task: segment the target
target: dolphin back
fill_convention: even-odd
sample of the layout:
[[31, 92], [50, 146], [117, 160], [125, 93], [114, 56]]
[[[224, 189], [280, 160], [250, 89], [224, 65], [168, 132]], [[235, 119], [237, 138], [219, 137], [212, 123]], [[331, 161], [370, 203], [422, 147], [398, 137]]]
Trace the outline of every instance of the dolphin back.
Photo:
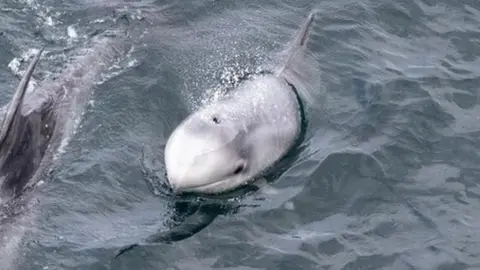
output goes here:
[[23, 162], [26, 160], [35, 161], [36, 153], [33, 153], [32, 150], [38, 150], [29, 143], [36, 134], [32, 134], [32, 124], [38, 125], [35, 129], [40, 127], [42, 118], [37, 115], [37, 121], [32, 121], [35, 119], [27, 119], [22, 113], [22, 108], [27, 88], [35, 68], [43, 51], [43, 47], [35, 56], [29, 65], [16, 90], [10, 103], [7, 107], [0, 131], [0, 199], [2, 199], [7, 195], [12, 195], [20, 191], [23, 187], [25, 181], [17, 179], [26, 179], [22, 176], [31, 172], [28, 165]]
[[0, 129], [0, 176], [1, 178], [0, 195], [5, 195], [5, 193], [11, 193], [10, 189], [14, 187], [13, 183], [9, 179], [15, 178], [13, 174], [21, 174], [24, 172], [23, 168], [15, 167], [16, 155], [20, 152], [24, 152], [23, 155], [29, 155], [28, 150], [23, 147], [19, 147], [24, 136], [26, 119], [22, 114], [22, 107], [26, 91], [34, 70], [38, 62], [43, 51], [42, 47], [38, 52], [30, 63], [18, 86], [8, 107]]

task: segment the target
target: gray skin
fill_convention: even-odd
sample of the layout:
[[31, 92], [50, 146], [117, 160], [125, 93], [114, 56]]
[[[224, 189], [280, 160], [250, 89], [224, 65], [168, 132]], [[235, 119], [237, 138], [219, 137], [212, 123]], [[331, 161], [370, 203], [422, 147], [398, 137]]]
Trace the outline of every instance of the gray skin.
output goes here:
[[215, 102], [197, 110], [191, 114], [177, 126], [168, 139], [165, 149], [165, 163], [168, 181], [172, 189], [177, 192], [219, 193], [229, 191], [250, 182], [263, 171], [270, 167], [285, 155], [295, 142], [299, 135], [301, 123], [299, 103], [297, 94], [294, 90], [295, 81], [290, 79], [298, 70], [291, 64], [293, 56], [306, 46], [306, 41], [313, 18], [313, 13], [308, 18], [297, 34], [284, 66], [277, 74], [258, 76], [243, 83]]
[[41, 54], [43, 50], [40, 50], [30, 64], [17, 89], [10, 104], [2, 109], [7, 111], [0, 131], [0, 202], [5, 202], [12, 198], [21, 194], [24, 189], [33, 185], [39, 180], [36, 174], [42, 166], [45, 160], [45, 156], [52, 158], [54, 152], [59, 146], [68, 131], [68, 125], [72, 124], [70, 120], [76, 116], [75, 108], [84, 108], [80, 105], [85, 103], [96, 78], [118, 54], [118, 44], [112, 43], [119, 41], [108, 37], [94, 37], [93, 48], [74, 63], [66, 67], [63, 73], [55, 78], [48, 79], [27, 95], [27, 87]]
[[10, 103], [1, 109], [0, 129], [0, 269], [15, 269], [21, 257], [19, 251], [25, 231], [32, 227], [37, 211], [32, 211], [37, 201], [32, 199], [33, 189], [40, 180], [44, 180], [59, 148], [74, 132], [75, 127], [73, 122], [82, 110], [90, 95], [92, 87], [100, 74], [108, 68], [114, 60], [126, 52], [124, 33], [116, 35], [92, 37], [91, 45], [87, 51], [65, 67], [59, 75], [43, 81], [29, 93], [27, 87], [42, 53], [42, 49], [34, 58], [27, 69]]

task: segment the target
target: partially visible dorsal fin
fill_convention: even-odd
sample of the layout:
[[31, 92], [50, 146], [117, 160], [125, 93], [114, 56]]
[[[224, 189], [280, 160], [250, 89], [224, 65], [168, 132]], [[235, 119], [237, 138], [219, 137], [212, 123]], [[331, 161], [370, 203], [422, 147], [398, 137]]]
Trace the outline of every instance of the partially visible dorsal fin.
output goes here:
[[312, 23], [314, 19], [314, 14], [312, 13], [311, 12], [302, 26], [298, 31], [298, 32], [288, 52], [287, 58], [283, 67], [278, 73], [280, 75], [285, 71], [283, 70], [288, 69], [294, 56], [298, 49], [305, 49], [307, 40], [309, 35], [309, 31], [311, 27]]
[[286, 57], [281, 67], [277, 72], [276, 76], [283, 78], [296, 89], [298, 95], [308, 104], [314, 104], [318, 103], [317, 97], [318, 98], [317, 88], [320, 70], [315, 58], [311, 57], [308, 52], [307, 47], [308, 39], [312, 33], [311, 32], [313, 25], [315, 12], [311, 12], [306, 19], [303, 24], [299, 29], [287, 48], [280, 54]]
[[21, 105], [23, 101], [28, 85], [34, 70], [36, 66], [43, 51], [42, 47], [36, 55], [28, 67], [24, 75], [21, 80], [19, 85], [16, 90], [8, 108], [6, 111], [6, 115], [3, 121], [0, 131], [0, 148], [5, 146], [8, 136], [16, 136], [16, 134], [12, 134], [12, 126], [14, 123], [16, 118], [18, 118], [21, 113]]

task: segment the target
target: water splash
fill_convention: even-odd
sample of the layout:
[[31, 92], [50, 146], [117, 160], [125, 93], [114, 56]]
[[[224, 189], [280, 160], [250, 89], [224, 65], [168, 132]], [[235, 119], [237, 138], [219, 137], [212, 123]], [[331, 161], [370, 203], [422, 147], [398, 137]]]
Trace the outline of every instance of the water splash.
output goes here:
[[224, 67], [214, 73], [216, 84], [215, 86], [205, 89], [197, 101], [193, 98], [189, 98], [192, 111], [194, 110], [217, 101], [231, 90], [235, 89], [237, 87], [244, 81], [252, 78], [252, 76], [268, 72], [268, 68], [258, 63], [261, 62], [265, 62], [265, 57], [258, 54], [249, 55], [251, 54], [241, 55], [236, 53], [231, 60], [227, 58], [229, 57], [224, 55]]
[[[33, 58], [39, 51], [39, 49], [35, 48], [30, 48], [19, 57], [16, 57], [11, 60], [8, 65], [8, 68], [20, 79], [24, 76], [25, 70], [20, 71], [20, 67], [23, 63], [28, 62], [27, 60]], [[37, 87], [38, 83], [36, 79], [32, 76], [29, 83], [27, 87], [27, 93], [30, 93]]]

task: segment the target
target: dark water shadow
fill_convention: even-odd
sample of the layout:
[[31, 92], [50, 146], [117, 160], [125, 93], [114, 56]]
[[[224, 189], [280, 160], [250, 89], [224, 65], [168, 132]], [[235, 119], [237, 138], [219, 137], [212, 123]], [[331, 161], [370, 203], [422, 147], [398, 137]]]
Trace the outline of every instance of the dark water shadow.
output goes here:
[[245, 185], [229, 192], [214, 195], [190, 193], [176, 194], [172, 191], [167, 182], [165, 172], [161, 178], [159, 172], [151, 169], [144, 164], [144, 158], [142, 155], [141, 165], [144, 178], [153, 194], [155, 196], [163, 201], [166, 201], [170, 210], [168, 216], [162, 227], [157, 232], [138, 242], [124, 247], [117, 251], [115, 258], [131, 250], [140, 246], [149, 246], [161, 244], [170, 244], [187, 239], [204, 229], [218, 217], [224, 215], [234, 214], [240, 211], [241, 208], [259, 206], [254, 204], [246, 205], [241, 203], [242, 199], [258, 189], [257, 185]]

